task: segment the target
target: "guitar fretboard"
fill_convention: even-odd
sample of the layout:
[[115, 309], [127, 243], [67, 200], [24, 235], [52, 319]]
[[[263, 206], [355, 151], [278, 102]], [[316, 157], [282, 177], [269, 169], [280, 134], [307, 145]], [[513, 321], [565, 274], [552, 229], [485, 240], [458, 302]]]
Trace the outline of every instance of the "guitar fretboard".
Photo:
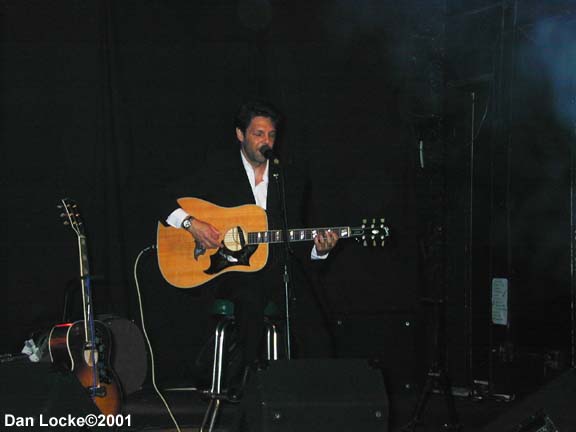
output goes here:
[[87, 243], [86, 236], [83, 234], [79, 234], [78, 239], [80, 262], [80, 277], [82, 289], [82, 297], [84, 316], [85, 338], [85, 346], [91, 348], [94, 344], [94, 332], [93, 319], [92, 298], [90, 278]]
[[[288, 229], [288, 237], [290, 242], [307, 241], [311, 241], [319, 233], [330, 231], [336, 232], [340, 238], [347, 238], [351, 236], [351, 232], [350, 227], [327, 227], [323, 228], [297, 229]], [[247, 242], [248, 244], [279, 243], [283, 241], [283, 230], [268, 230], [270, 231], [249, 232]]]

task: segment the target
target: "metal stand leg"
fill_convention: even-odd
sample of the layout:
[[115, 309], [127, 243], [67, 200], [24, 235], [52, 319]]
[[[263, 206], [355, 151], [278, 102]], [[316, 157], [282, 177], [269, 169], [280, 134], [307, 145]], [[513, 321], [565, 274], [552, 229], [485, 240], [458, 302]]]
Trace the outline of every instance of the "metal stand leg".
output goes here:
[[420, 422], [420, 420], [430, 395], [435, 387], [438, 387], [444, 395], [446, 405], [448, 410], [449, 422], [444, 425], [444, 430], [455, 431], [460, 431], [461, 427], [458, 418], [448, 378], [444, 371], [431, 369], [428, 373], [427, 381], [421, 394], [419, 397], [413, 417], [408, 424], [402, 428], [402, 432], [414, 432]]
[[[211, 399], [207, 410], [204, 416], [202, 424], [200, 430], [202, 432], [208, 431], [209, 432], [213, 431], [216, 421], [218, 413], [220, 408], [221, 400], [219, 399]], [[209, 426], [206, 430], [206, 426], [209, 422]]]
[[[217, 324], [215, 330], [214, 357], [211, 387], [207, 393], [210, 398], [209, 404], [203, 418], [202, 424], [200, 428], [200, 432], [212, 432], [216, 424], [222, 400], [229, 397], [222, 392], [222, 387], [224, 375], [226, 344], [226, 337], [227, 329], [234, 323], [233, 318], [229, 316], [224, 316]], [[279, 333], [277, 324], [266, 318], [265, 324], [266, 326], [267, 360], [278, 360], [278, 347]]]
[[278, 329], [276, 324], [267, 319], [265, 322], [266, 328], [267, 355], [267, 360], [269, 361], [274, 360], [278, 360]]
[[224, 360], [226, 333], [226, 329], [234, 322], [231, 318], [225, 316], [217, 325], [215, 331], [214, 361], [213, 366], [212, 384], [209, 393], [210, 401], [199, 432], [212, 432], [215, 426], [221, 403], [221, 399], [225, 397], [222, 393], [222, 387]]
[[425, 299], [426, 302], [434, 305], [435, 333], [435, 340], [432, 366], [428, 371], [426, 382], [418, 400], [412, 419], [402, 429], [403, 432], [414, 432], [419, 423], [430, 395], [436, 387], [443, 393], [448, 411], [449, 421], [444, 426], [444, 430], [455, 431], [460, 431], [461, 427], [455, 407], [449, 378], [446, 371], [445, 361], [444, 314], [444, 299]]

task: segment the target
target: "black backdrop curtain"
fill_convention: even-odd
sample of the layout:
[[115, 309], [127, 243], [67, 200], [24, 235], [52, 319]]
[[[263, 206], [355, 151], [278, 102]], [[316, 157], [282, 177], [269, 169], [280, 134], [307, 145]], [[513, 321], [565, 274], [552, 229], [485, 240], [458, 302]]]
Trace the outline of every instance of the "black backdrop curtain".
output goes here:
[[[241, 1], [174, 2], [162, 1], [115, 2], [94, 0], [57, 2], [11, 1], [1, 2], [2, 38], [1, 48], [2, 123], [1, 170], [3, 206], [1, 264], [5, 296], [1, 307], [0, 352], [18, 351], [29, 334], [49, 328], [62, 319], [65, 293], [70, 293], [71, 314], [79, 318], [78, 260], [74, 233], [61, 225], [56, 205], [61, 197], [71, 197], [79, 203], [86, 225], [91, 256], [96, 312], [138, 319], [132, 269], [138, 251], [155, 242], [156, 223], [155, 202], [168, 183], [201, 164], [209, 148], [234, 145], [233, 116], [239, 102], [254, 94], [272, 99], [285, 114], [286, 122], [280, 145], [283, 156], [291, 163], [307, 163], [315, 186], [309, 191], [308, 218], [311, 225], [343, 224], [357, 226], [363, 217], [385, 217], [394, 228], [395, 240], [384, 250], [366, 250], [347, 242], [335, 253], [323, 287], [332, 316], [413, 312], [418, 289], [414, 226], [412, 149], [399, 110], [403, 102], [398, 96], [403, 77], [390, 63], [399, 57], [390, 46], [398, 35], [387, 29], [385, 22], [399, 18], [388, 10], [378, 10], [388, 18], [361, 31], [350, 25], [343, 34], [334, 28], [347, 12], [328, 2], [308, 5], [305, 14], [296, 5], [255, 5]], [[205, 317], [200, 313], [196, 294], [163, 286], [154, 272], [154, 256], [147, 256], [141, 283], [155, 297], [154, 311], [148, 318], [159, 326], [169, 327], [190, 340]], [[318, 26], [320, 15], [331, 17], [330, 22]], [[375, 351], [385, 350], [388, 343], [384, 337]]]

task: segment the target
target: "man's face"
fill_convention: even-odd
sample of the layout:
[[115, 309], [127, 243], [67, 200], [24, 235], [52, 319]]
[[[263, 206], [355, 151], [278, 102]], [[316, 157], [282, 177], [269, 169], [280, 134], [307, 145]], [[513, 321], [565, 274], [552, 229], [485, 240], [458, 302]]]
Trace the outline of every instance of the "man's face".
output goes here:
[[266, 162], [266, 158], [260, 153], [260, 149], [264, 146], [267, 146], [273, 148], [276, 136], [276, 129], [272, 120], [267, 117], [257, 116], [252, 119], [245, 132], [245, 133], [236, 127], [236, 134], [238, 139], [241, 143], [241, 148], [245, 156], [252, 166], [257, 166]]

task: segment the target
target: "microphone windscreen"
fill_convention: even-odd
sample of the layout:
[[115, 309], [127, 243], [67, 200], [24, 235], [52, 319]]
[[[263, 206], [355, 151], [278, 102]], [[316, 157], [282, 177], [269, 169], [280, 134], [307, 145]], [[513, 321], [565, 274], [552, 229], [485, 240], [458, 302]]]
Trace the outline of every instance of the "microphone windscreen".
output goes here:
[[265, 145], [266, 146], [262, 146], [259, 150], [262, 155], [267, 159], [272, 159], [270, 158], [274, 157], [274, 153], [272, 149], [269, 146]]

